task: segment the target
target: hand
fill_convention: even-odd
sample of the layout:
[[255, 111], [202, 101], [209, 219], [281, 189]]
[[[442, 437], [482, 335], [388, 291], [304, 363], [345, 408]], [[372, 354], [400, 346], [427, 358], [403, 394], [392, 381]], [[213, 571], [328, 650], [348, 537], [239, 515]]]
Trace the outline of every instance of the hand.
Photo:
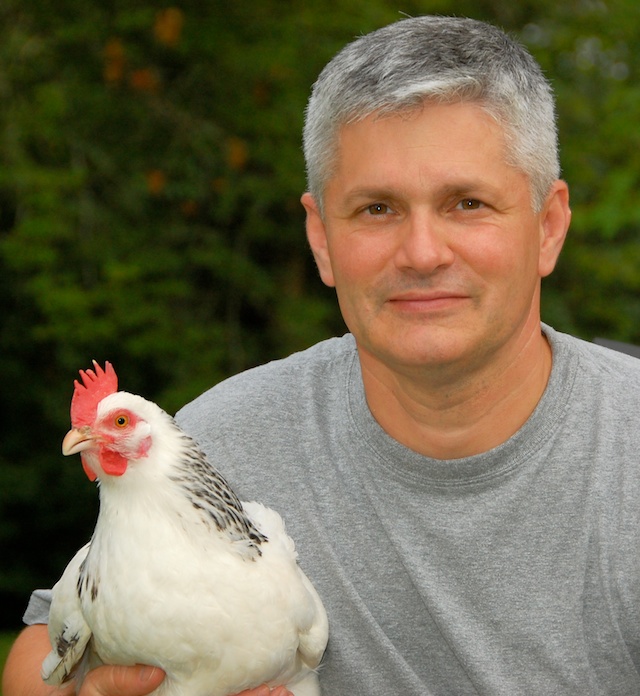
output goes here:
[[[73, 681], [62, 687], [53, 687], [44, 683], [39, 675], [42, 661], [51, 649], [46, 625], [39, 624], [25, 628], [15, 641], [6, 662], [1, 689], [4, 696], [75, 696], [75, 682]], [[144, 696], [157, 688], [164, 678], [164, 672], [156, 668], [140, 665], [131, 667], [111, 666], [100, 666], [88, 672], [79, 691], [77, 696]]]
[[[84, 680], [78, 696], [144, 696], [158, 687], [164, 678], [164, 672], [158, 668], [142, 665], [137, 665], [132, 667], [118, 666], [101, 666], [90, 671]], [[271, 690], [265, 684], [255, 689], [243, 691], [239, 696], [293, 696], [293, 694], [283, 687], [277, 687]]]
[[[16, 640], [7, 659], [2, 677], [1, 693], [7, 696], [75, 696], [74, 681], [62, 688], [48, 686], [40, 679], [40, 668], [42, 661], [51, 649], [46, 625], [35, 625], [25, 628]], [[85, 678], [77, 696], [145, 696], [158, 687], [164, 678], [164, 673], [161, 669], [139, 665], [134, 667], [112, 666], [101, 666], [90, 671]], [[243, 692], [237, 696], [294, 696], [281, 686], [272, 691], [265, 685], [255, 689]]]
[[81, 686], [78, 696], [144, 696], [157, 688], [163, 680], [165, 675], [161, 669], [145, 665], [128, 666], [108, 666], [104, 665], [88, 672]]

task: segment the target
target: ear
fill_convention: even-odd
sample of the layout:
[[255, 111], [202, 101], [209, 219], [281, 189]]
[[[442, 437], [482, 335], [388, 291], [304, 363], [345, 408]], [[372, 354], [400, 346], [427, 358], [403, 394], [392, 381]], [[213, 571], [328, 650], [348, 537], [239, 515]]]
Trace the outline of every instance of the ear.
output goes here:
[[310, 193], [306, 191], [301, 198], [301, 202], [306, 211], [306, 228], [307, 238], [316, 262], [322, 280], [328, 287], [335, 287], [334, 277], [329, 253], [327, 236], [325, 224], [316, 201]]
[[571, 211], [569, 207], [569, 191], [566, 182], [558, 179], [552, 187], [541, 213], [540, 226], [540, 232], [541, 238], [539, 260], [539, 274], [541, 278], [549, 275], [554, 269], [565, 240], [571, 218]]

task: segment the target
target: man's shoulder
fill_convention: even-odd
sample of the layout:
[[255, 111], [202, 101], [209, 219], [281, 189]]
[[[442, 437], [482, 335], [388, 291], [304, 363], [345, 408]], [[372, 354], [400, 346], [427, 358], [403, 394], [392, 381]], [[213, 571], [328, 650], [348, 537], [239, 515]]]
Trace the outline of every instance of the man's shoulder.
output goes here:
[[635, 347], [613, 341], [601, 342], [592, 342], [567, 334], [552, 330], [547, 327], [546, 331], [554, 348], [568, 353], [579, 361], [582, 370], [595, 375], [600, 374], [613, 379], [617, 377], [624, 381], [629, 380], [640, 380], [640, 347], [633, 351]]
[[328, 387], [342, 377], [353, 362], [356, 352], [355, 341], [349, 333], [341, 337], [324, 340], [307, 349], [244, 371], [219, 383], [183, 407], [175, 416], [181, 424], [196, 422], [215, 414], [217, 418], [233, 415], [238, 410], [245, 415], [253, 411], [263, 411], [279, 405], [291, 407], [298, 399], [309, 399], [314, 391]]
[[561, 371], [573, 384], [573, 398], [598, 401], [599, 408], [610, 408], [617, 411], [640, 407], [640, 359], [631, 354], [560, 332], [546, 330], [554, 352], [554, 360], [558, 359], [562, 366]]

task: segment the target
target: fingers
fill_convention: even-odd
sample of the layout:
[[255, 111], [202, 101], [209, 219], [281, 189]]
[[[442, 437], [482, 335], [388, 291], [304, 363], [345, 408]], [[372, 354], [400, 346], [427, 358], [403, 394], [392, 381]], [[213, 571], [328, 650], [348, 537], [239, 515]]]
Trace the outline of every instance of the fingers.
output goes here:
[[127, 666], [102, 666], [90, 671], [83, 682], [78, 696], [145, 696], [158, 687], [164, 678], [164, 672], [158, 668], [145, 665]]
[[[132, 667], [118, 666], [102, 666], [90, 671], [84, 681], [78, 696], [144, 696], [150, 693], [158, 687], [164, 678], [164, 672], [158, 668], [142, 665], [137, 665]], [[239, 696], [293, 696], [293, 694], [284, 687], [275, 687], [272, 691], [266, 684], [255, 689], [243, 691]]]
[[295, 696], [284, 687], [276, 687], [271, 691], [267, 685], [262, 685], [254, 689], [244, 691], [235, 696]]

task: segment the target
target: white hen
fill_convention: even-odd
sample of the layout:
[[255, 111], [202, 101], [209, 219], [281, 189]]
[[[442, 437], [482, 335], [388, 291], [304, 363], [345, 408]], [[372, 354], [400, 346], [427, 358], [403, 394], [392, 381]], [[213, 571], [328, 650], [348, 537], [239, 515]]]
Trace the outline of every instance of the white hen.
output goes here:
[[63, 454], [80, 453], [87, 476], [100, 481], [100, 509], [92, 540], [76, 554], [53, 590], [49, 632], [53, 649], [42, 665], [43, 679], [50, 684], [60, 684], [75, 676], [79, 684], [87, 670], [99, 664], [149, 664], [161, 667], [168, 675], [155, 693], [159, 696], [227, 696], [263, 683], [285, 685], [297, 696], [314, 696], [320, 693], [316, 673], [328, 639], [327, 617], [318, 595], [297, 564], [295, 549], [278, 514], [258, 503], [241, 503], [224, 479], [174, 420], [156, 405], [136, 395], [117, 391], [117, 378], [109, 362], [103, 370], [94, 362], [94, 370], [80, 371], [83, 383], [76, 382], [71, 411], [72, 429], [64, 439]]

